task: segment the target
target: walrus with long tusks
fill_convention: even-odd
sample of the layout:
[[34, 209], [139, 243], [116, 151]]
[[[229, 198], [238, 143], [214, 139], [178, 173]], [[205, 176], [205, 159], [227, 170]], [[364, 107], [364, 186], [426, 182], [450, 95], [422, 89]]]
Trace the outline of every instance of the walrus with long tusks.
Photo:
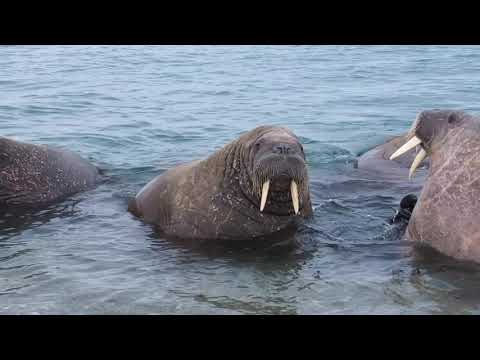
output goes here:
[[23, 208], [40, 208], [73, 194], [89, 188], [96, 184], [99, 179], [99, 172], [96, 167], [76, 154], [66, 150], [53, 148], [45, 145], [35, 145], [0, 137], [0, 212], [8, 211]]
[[416, 203], [407, 227], [407, 238], [413, 241], [431, 246], [443, 254], [462, 260], [467, 260], [480, 263], [480, 119], [463, 111], [443, 110], [422, 111], [417, 117], [404, 140], [388, 157], [394, 161], [414, 149], [418, 149], [411, 163], [408, 177], [412, 180], [420, 164], [427, 162], [429, 169], [420, 195]]
[[253, 239], [296, 227], [300, 220], [312, 214], [305, 154], [302, 145], [294, 134], [286, 128], [273, 126], [261, 126], [246, 133], [214, 153], [206, 159], [193, 162], [173, 168], [155, 178], [144, 187], [129, 204], [129, 211], [148, 223], [156, 225], [161, 232], [168, 236], [187, 239], [235, 240]]

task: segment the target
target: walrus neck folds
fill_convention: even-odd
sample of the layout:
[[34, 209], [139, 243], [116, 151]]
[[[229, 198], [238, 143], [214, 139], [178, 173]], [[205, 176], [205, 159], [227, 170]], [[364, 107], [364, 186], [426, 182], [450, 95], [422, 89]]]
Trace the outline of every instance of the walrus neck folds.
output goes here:
[[231, 188], [232, 182], [237, 182], [242, 195], [251, 203], [256, 207], [260, 200], [254, 190], [251, 174], [251, 171], [246, 164], [246, 159], [244, 158], [245, 148], [238, 142], [233, 142], [224, 149], [225, 159], [224, 158], [225, 164], [222, 180], [224, 187]]

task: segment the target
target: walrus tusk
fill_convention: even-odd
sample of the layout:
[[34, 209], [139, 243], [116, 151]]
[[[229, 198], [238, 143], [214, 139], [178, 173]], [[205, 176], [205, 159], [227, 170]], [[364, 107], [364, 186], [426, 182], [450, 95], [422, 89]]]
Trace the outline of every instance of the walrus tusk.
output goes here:
[[298, 190], [296, 182], [293, 180], [292, 179], [291, 186], [291, 195], [295, 214], [298, 214], [299, 209], [299, 205]]
[[421, 144], [423, 142], [416, 136], [415, 136], [407, 142], [396, 151], [390, 156], [390, 160], [392, 160], [415, 147]]
[[270, 180], [268, 180], [264, 182], [262, 188], [262, 193], [261, 200], [260, 211], [262, 212], [265, 206], [269, 189]]
[[427, 156], [427, 154], [425, 150], [423, 149], [421, 149], [415, 158], [411, 166], [409, 174], [409, 178], [410, 180], [413, 176], [416, 170], [420, 164]]

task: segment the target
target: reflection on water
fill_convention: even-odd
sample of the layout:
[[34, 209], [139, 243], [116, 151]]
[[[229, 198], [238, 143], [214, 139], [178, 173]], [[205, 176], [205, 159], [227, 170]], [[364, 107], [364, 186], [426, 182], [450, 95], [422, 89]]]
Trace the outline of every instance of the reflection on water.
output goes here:
[[39, 227], [53, 219], [59, 219], [74, 216], [76, 213], [75, 204], [79, 201], [68, 199], [64, 201], [56, 204], [49, 205], [45, 208], [39, 209], [24, 208], [4, 209], [0, 212], [0, 238], [7, 238], [14, 235], [19, 235], [24, 230]]
[[[478, 266], [450, 260], [429, 249], [416, 248], [402, 238], [405, 224], [388, 224], [403, 195], [420, 191], [422, 182], [405, 182], [393, 173], [388, 179], [372, 176], [355, 167], [357, 155], [393, 135], [406, 131], [417, 112], [425, 108], [450, 107], [476, 112], [480, 47], [323, 47], [317, 46], [295, 47], [117, 47], [77, 46], [73, 47], [0, 47], [0, 120], [5, 137], [68, 148], [89, 159], [103, 169], [108, 179], [97, 187], [42, 210], [0, 214], [0, 313], [38, 314], [147, 314], [170, 313], [195, 314], [412, 314], [479, 313], [480, 296], [476, 290], [480, 282]], [[296, 232], [277, 235], [260, 243], [206, 243], [166, 239], [126, 211], [128, 200], [149, 180], [174, 165], [206, 156], [243, 132], [264, 123], [287, 126], [302, 138], [309, 163], [314, 217]]]

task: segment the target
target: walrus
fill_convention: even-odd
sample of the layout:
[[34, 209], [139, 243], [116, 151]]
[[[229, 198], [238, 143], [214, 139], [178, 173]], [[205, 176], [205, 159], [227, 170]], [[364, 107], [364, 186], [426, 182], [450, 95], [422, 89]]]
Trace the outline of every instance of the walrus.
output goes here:
[[305, 153], [302, 145], [294, 133], [287, 128], [274, 126], [260, 126], [242, 135], [208, 157], [175, 167], [156, 177], [140, 190], [130, 202], [128, 208], [130, 212], [156, 227], [163, 235], [174, 238], [212, 240], [243, 240], [264, 237], [288, 229], [296, 228], [300, 220], [309, 217], [312, 213]]
[[418, 114], [404, 140], [388, 157], [394, 160], [415, 148], [419, 149], [410, 165], [409, 178], [413, 177], [420, 164], [424, 163], [428, 160], [428, 171], [419, 197], [414, 207], [407, 227], [406, 238], [417, 243], [427, 245], [446, 255], [459, 260], [465, 260], [480, 263], [480, 223], [479, 219], [480, 199], [480, 119], [463, 111], [445, 110], [428, 110]]
[[13, 140], [0, 136], [0, 209], [1, 213], [24, 208], [31, 209], [44, 207], [73, 194], [92, 187], [99, 179], [99, 169], [73, 152], [44, 145], [36, 145]]

